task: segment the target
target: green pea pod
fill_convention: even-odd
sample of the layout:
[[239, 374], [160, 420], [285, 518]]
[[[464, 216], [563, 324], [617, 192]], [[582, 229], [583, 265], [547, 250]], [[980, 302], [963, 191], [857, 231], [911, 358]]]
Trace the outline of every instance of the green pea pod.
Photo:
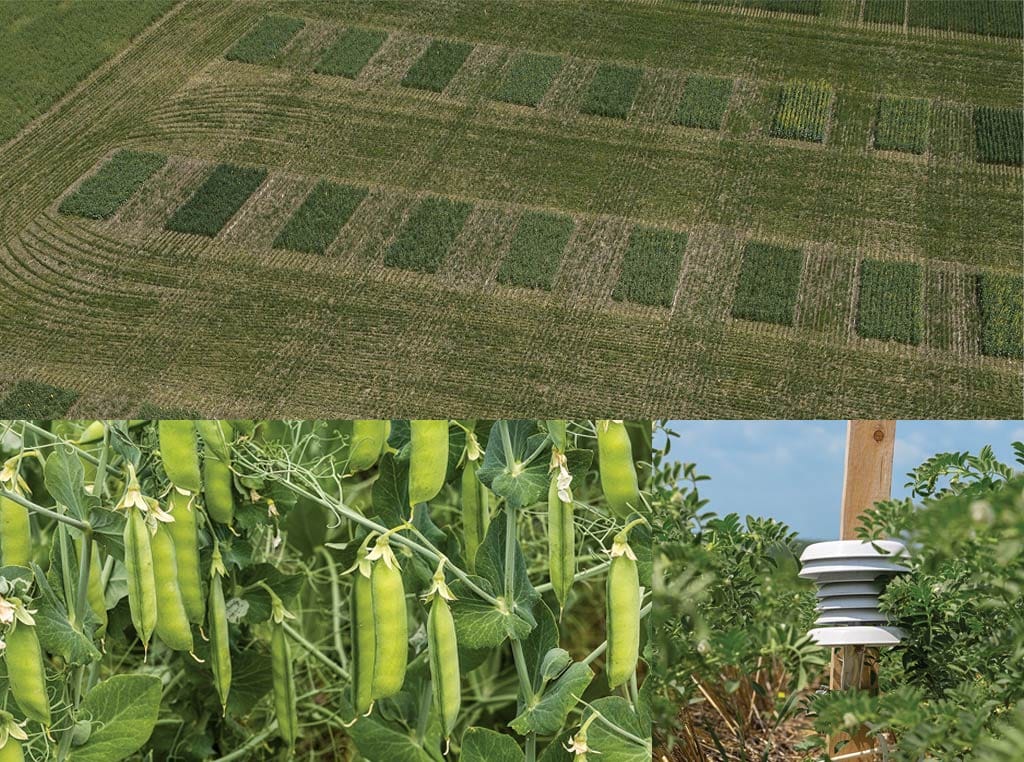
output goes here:
[[551, 474], [548, 499], [549, 576], [561, 610], [564, 605], [575, 579], [576, 567], [575, 546], [574, 513], [573, 503], [561, 500], [558, 493], [558, 470]]
[[191, 420], [160, 420], [158, 424], [159, 446], [165, 471], [172, 484], [180, 489], [196, 494], [202, 489], [195, 423]]
[[428, 616], [427, 630], [429, 663], [435, 709], [440, 717], [443, 738], [448, 740], [457, 719], [461, 704], [461, 677], [454, 619], [447, 601], [439, 593], [434, 597]]
[[373, 699], [387, 698], [399, 692], [404, 682], [408, 651], [408, 626], [404, 587], [401, 572], [396, 566], [390, 566], [382, 560], [373, 563], [371, 573], [371, 585], [375, 639], [374, 667], [371, 694]]
[[606, 669], [609, 688], [613, 689], [626, 682], [634, 673], [639, 655], [640, 627], [640, 588], [636, 561], [625, 555], [618, 555], [611, 560], [607, 582], [606, 604], [607, 636], [607, 654]]
[[567, 448], [567, 421], [563, 420], [547, 420], [546, 422], [549, 435], [555, 448], [563, 453]]
[[205, 601], [202, 588], [196, 509], [192, 497], [172, 490], [169, 499], [170, 514], [175, 520], [166, 525], [173, 541], [179, 587], [182, 600], [189, 620], [196, 624], [201, 624], [205, 616]]
[[390, 430], [390, 420], [353, 420], [349, 461], [349, 472], [356, 473], [367, 470], [376, 464], [384, 450]]
[[156, 586], [157, 618], [155, 630], [160, 639], [170, 648], [174, 650], [191, 652], [194, 646], [191, 629], [180, 591], [173, 538], [165, 524], [159, 523], [151, 541], [152, 558]]
[[274, 623], [271, 640], [272, 680], [276, 714], [280, 734], [290, 747], [294, 746], [297, 736], [298, 725], [295, 688], [289, 645], [283, 625]]
[[230, 525], [233, 520], [234, 508], [233, 485], [233, 478], [230, 465], [208, 453], [204, 459], [204, 498], [206, 511], [210, 518], [220, 523]]
[[[104, 586], [102, 580], [102, 566], [97, 546], [94, 541], [91, 545], [91, 555], [87, 588], [87, 600], [90, 608], [98, 623], [97, 629], [95, 634], [98, 639], [105, 636], [108, 623], [108, 613], [106, 607]], [[83, 545], [82, 541], [76, 541], [77, 552], [81, 555]]]
[[230, 444], [233, 438], [233, 428], [227, 420], [197, 420], [194, 425], [202, 438], [204, 447], [204, 453], [211, 453], [219, 459], [225, 462], [230, 462]]
[[463, 471], [461, 483], [463, 523], [467, 562], [470, 570], [474, 572], [477, 553], [486, 536], [490, 521], [490, 515], [488, 501], [488, 490], [478, 479], [476, 475], [479, 465], [474, 461], [468, 461]]
[[46, 691], [45, 674], [42, 653], [34, 626], [18, 621], [6, 636], [5, 657], [11, 693], [19, 707], [26, 717], [47, 726], [51, 723], [50, 707]]
[[143, 644], [146, 650], [156, 625], [157, 615], [156, 585], [151, 544], [151, 537], [144, 517], [140, 511], [132, 508], [129, 513], [124, 532], [125, 562], [130, 612], [133, 624]]
[[351, 619], [353, 635], [353, 694], [352, 699], [357, 715], [367, 714], [372, 704], [372, 696], [376, 639], [372, 585], [370, 578], [358, 571], [354, 575], [351, 600]]
[[0, 551], [4, 565], [28, 566], [32, 557], [32, 544], [30, 518], [28, 509], [6, 497], [0, 497]]
[[597, 432], [600, 480], [602, 488], [610, 508], [621, 518], [627, 518], [641, 506], [636, 472], [633, 463], [631, 446], [628, 431], [622, 421], [600, 420], [597, 424]]
[[215, 571], [211, 576], [208, 607], [209, 617], [210, 658], [214, 681], [222, 707], [225, 713], [232, 679], [232, 666], [230, 652], [230, 641], [222, 579], [220, 574]]
[[3, 747], [0, 747], [0, 762], [24, 762], [25, 758], [22, 743], [18, 739], [8, 736], [7, 740]]
[[449, 428], [447, 420], [410, 420], [411, 440], [409, 475], [409, 500], [410, 506], [430, 501], [439, 493], [444, 484], [448, 464]]

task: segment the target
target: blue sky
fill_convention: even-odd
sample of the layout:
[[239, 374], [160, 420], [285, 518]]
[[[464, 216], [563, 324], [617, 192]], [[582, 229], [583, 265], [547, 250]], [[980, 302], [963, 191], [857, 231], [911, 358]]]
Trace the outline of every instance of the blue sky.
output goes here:
[[[698, 472], [713, 477], [699, 486], [702, 496], [710, 499], [709, 508], [720, 514], [734, 512], [775, 518], [786, 522], [807, 539], [835, 539], [838, 535], [847, 421], [672, 421], [669, 427], [681, 436], [673, 438], [670, 455], [675, 459], [698, 464]], [[893, 497], [907, 496], [905, 473], [936, 452], [965, 451], [976, 452], [985, 444], [991, 444], [1000, 460], [1015, 465], [1010, 442], [1024, 440], [1024, 421], [901, 421], [897, 423], [893, 484]], [[659, 447], [665, 440], [660, 434], [654, 443]]]

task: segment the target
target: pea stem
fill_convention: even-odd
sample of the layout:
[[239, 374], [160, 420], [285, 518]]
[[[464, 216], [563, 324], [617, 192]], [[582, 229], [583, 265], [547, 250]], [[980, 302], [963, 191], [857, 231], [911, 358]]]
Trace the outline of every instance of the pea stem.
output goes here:
[[8, 499], [20, 505], [39, 514], [74, 527], [91, 537], [93, 531], [91, 525], [87, 522], [60, 513], [39, 505], [29, 500], [14, 492], [0, 488], [0, 496]]
[[230, 762], [241, 759], [246, 758], [250, 752], [264, 742], [268, 737], [277, 732], [277, 720], [274, 719], [259, 733], [253, 736], [245, 743], [233, 751], [214, 760], [214, 762]]
[[[64, 444], [74, 449], [79, 457], [97, 466], [101, 465], [100, 461], [97, 457], [78, 446], [45, 429], [38, 426], [27, 420], [22, 422], [24, 428], [54, 443], [59, 443]], [[120, 472], [112, 466], [106, 464], [105, 469], [109, 474], [115, 476], [120, 476]]]
[[292, 626], [285, 622], [282, 626], [286, 634], [298, 643], [314, 657], [328, 668], [347, 681], [350, 677], [348, 671], [344, 669], [325, 654], [316, 646], [307, 639]]
[[[589, 665], [607, 650], [607, 640], [605, 640], [588, 654], [582, 661], [581, 663]], [[640, 610], [640, 618], [642, 619], [649, 615], [653, 607], [653, 602], [650, 602]]]
[[[584, 571], [576, 573], [573, 581], [577, 581], [601, 574], [607, 570], [610, 565], [610, 561], [606, 560]], [[553, 585], [549, 582], [534, 586], [534, 589], [539, 593], [541, 593], [553, 590]]]

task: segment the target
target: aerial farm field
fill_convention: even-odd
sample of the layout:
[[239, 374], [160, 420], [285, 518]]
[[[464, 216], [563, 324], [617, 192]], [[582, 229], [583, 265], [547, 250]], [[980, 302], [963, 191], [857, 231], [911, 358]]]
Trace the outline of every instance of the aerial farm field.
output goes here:
[[0, 416], [122, 415], [169, 410], [205, 415], [423, 416], [433, 410], [497, 417], [522, 414], [711, 417], [1017, 417], [1022, 415], [1022, 3], [1011, 1], [766, 0], [566, 2], [254, 2], [179, 2], [0, 149]]

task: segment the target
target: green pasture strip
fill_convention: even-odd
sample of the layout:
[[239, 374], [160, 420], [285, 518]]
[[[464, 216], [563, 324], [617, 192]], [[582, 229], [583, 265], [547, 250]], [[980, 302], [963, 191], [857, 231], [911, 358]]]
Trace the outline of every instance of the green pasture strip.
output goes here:
[[519, 53], [512, 61], [495, 96], [496, 100], [527, 106], [536, 106], [547, 92], [563, 65], [563, 59], [557, 56], [528, 53]]
[[120, 149], [92, 176], [83, 181], [79, 187], [62, 201], [59, 207], [60, 213], [96, 219], [104, 219], [113, 215], [139, 188], [145, 181], [166, 164], [166, 156], [159, 154]]
[[53, 386], [45, 383], [21, 380], [15, 383], [11, 389], [0, 401], [0, 419], [12, 419], [17, 418], [51, 420], [63, 418], [78, 398], [78, 392]]
[[733, 83], [731, 79], [698, 75], [692, 75], [687, 78], [683, 94], [673, 119], [673, 123], [688, 127], [719, 130], [733, 90]]
[[442, 92], [464, 63], [474, 46], [468, 43], [434, 40], [409, 70], [401, 82], [402, 86], [438, 92]]
[[385, 254], [385, 262], [387, 266], [429, 273], [435, 273], [462, 229], [472, 209], [472, 204], [441, 197], [428, 197], [421, 201], [397, 235]]
[[253, 64], [267, 64], [275, 58], [298, 31], [304, 27], [304, 20], [284, 16], [266, 16], [249, 32], [241, 38], [225, 53], [225, 57], [229, 60]]
[[905, 0], [866, 0], [864, 8], [864, 21], [875, 23], [897, 24], [902, 25], [904, 21], [905, 7]]
[[735, 318], [786, 325], [792, 325], [802, 269], [803, 256], [800, 249], [750, 242], [744, 248], [740, 272], [731, 312]]
[[1012, 109], [985, 107], [976, 107], [973, 113], [976, 153], [979, 162], [1021, 166], [1024, 149], [1024, 115], [1020, 109]]
[[177, 232], [198, 234], [212, 237], [216, 235], [262, 183], [268, 171], [261, 168], [245, 168], [227, 164], [217, 166], [211, 174], [195, 192], [170, 218], [165, 225], [166, 229]]
[[588, 88], [581, 110], [585, 113], [608, 117], [626, 119], [637, 93], [642, 77], [642, 70], [638, 67], [627, 67], [614, 64], [600, 64]]
[[867, 259], [861, 263], [859, 296], [857, 315], [857, 332], [864, 337], [916, 345], [920, 343], [923, 330], [923, 314], [922, 305], [923, 295], [921, 266], [915, 263], [871, 260]]
[[893, 150], [918, 154], [922, 154], [927, 150], [930, 125], [931, 103], [926, 99], [883, 96], [878, 101], [877, 119], [874, 140], [874, 147], [881, 150]]
[[497, 278], [500, 283], [522, 287], [550, 290], [560, 263], [565, 246], [574, 228], [574, 219], [565, 215], [534, 211], [527, 211], [522, 216], [518, 224], [509, 249], [498, 272]]
[[323, 254], [337, 236], [339, 232], [368, 193], [367, 188], [336, 184], [321, 180], [314, 188], [284, 226], [273, 243], [273, 247], [311, 253]]
[[700, 3], [705, 6], [714, 5], [728, 7], [753, 8], [775, 12], [783, 12], [814, 16], [820, 15], [822, 10], [822, 0], [685, 0], [685, 2]]
[[987, 355], [1021, 358], [1024, 353], [1022, 347], [1024, 332], [1024, 279], [1018, 276], [986, 273], [978, 276], [977, 282], [978, 300], [981, 316], [981, 336], [982, 352]]
[[1016, 0], [910, 0], [908, 22], [910, 26], [1012, 38], [1021, 38], [1024, 24], [1024, 4]]
[[388, 36], [385, 31], [353, 27], [344, 31], [338, 38], [323, 54], [313, 69], [316, 73], [351, 78], [355, 78], [384, 43]]
[[671, 308], [678, 284], [683, 256], [688, 238], [687, 233], [655, 228], [638, 227], [632, 231], [623, 259], [620, 276], [613, 293], [613, 298], [618, 301], [626, 301], [651, 306]]
[[833, 87], [825, 82], [791, 82], [781, 86], [771, 127], [771, 134], [777, 137], [817, 142], [824, 142], [834, 95]]

